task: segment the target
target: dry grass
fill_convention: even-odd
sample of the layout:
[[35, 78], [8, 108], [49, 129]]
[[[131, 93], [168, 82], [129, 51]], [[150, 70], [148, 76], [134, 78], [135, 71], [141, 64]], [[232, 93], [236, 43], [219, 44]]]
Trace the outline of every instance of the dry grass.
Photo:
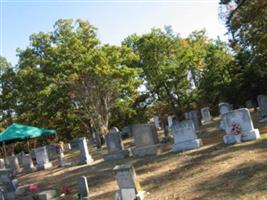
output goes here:
[[[267, 199], [267, 124], [258, 124], [258, 114], [253, 112], [254, 123], [255, 127], [259, 128], [262, 136], [260, 140], [229, 146], [222, 144], [222, 140], [223, 132], [217, 129], [218, 123], [218, 119], [202, 127], [200, 136], [203, 140], [204, 144], [202, 148], [178, 154], [170, 154], [171, 142], [164, 145], [165, 151], [160, 155], [156, 157], [138, 158], [130, 158], [116, 162], [104, 162], [102, 159], [102, 153], [91, 149], [92, 155], [95, 160], [94, 164], [90, 166], [75, 166], [62, 169], [55, 167], [50, 170], [37, 172], [19, 176], [20, 184], [26, 187], [30, 183], [38, 183], [43, 190], [48, 189], [59, 189], [63, 186], [70, 186], [75, 194], [77, 191], [77, 179], [83, 175], [87, 176], [90, 190], [90, 195], [94, 200], [107, 199], [114, 199], [114, 195], [117, 187], [112, 169], [117, 164], [128, 163], [132, 163], [136, 170], [139, 180], [145, 191], [149, 192], [147, 200], [183, 200], [181, 199], [190, 200], [194, 199], [205, 200], [212, 200], [225, 199], [229, 200], [244, 199], [248, 200], [255, 199]], [[78, 152], [73, 152], [67, 155], [67, 159], [77, 163], [78, 156]], [[127, 147], [133, 145], [132, 140], [124, 141]], [[25, 196], [24, 198], [20, 197], [20, 200], [31, 199]], [[68, 199], [75, 199], [73, 196]]]

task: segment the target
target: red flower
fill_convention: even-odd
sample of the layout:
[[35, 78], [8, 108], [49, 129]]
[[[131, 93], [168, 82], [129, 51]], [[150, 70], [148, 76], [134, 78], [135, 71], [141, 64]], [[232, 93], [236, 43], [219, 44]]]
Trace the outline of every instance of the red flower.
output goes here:
[[69, 187], [65, 186], [63, 186], [62, 191], [62, 193], [67, 194], [65, 195], [71, 194], [71, 189]]
[[38, 192], [40, 190], [38, 185], [34, 183], [32, 184], [30, 184], [29, 187], [29, 191], [34, 192]]

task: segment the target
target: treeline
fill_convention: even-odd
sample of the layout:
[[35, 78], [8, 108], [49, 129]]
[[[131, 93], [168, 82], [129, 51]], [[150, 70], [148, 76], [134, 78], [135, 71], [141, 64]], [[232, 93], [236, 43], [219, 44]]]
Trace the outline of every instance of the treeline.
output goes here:
[[4, 128], [15, 122], [56, 129], [64, 139], [70, 139], [80, 135], [99, 133], [105, 134], [110, 126], [116, 126], [120, 128], [133, 123], [145, 122], [152, 116], [156, 114], [164, 118], [168, 115], [176, 115], [178, 119], [183, 117], [183, 113], [190, 110], [208, 106], [216, 113], [219, 101], [226, 101], [232, 103], [236, 106], [243, 105], [247, 99], [255, 100], [257, 95], [261, 93], [266, 93], [267, 87], [267, 45], [266, 4], [264, 0], [241, 1], [234, 1], [222, 0], [220, 5], [226, 8], [222, 9], [231, 39], [228, 44], [219, 39], [215, 40], [209, 39], [204, 30], [192, 32], [187, 38], [182, 38], [169, 27], [162, 29], [152, 29], [149, 33], [141, 35], [132, 34], [124, 40], [120, 46], [102, 44], [97, 37], [96, 28], [86, 21], [58, 20], [51, 31], [31, 35], [29, 46], [23, 50], [18, 50], [19, 61], [17, 65], [12, 67], [4, 58], [0, 58], [1, 71], [0, 76], [1, 97], [0, 102], [1, 127]]

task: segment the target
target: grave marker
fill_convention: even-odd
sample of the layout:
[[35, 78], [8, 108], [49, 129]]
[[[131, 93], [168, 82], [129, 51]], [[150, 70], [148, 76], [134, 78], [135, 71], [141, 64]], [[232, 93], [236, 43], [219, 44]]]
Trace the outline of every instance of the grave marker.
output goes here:
[[196, 132], [193, 121], [191, 120], [183, 120], [185, 121], [178, 122], [174, 122], [173, 127], [174, 145], [173, 143], [172, 150], [174, 152], [178, 152], [182, 151], [187, 150], [198, 148], [201, 146], [202, 146], [202, 140], [197, 138]]
[[156, 129], [154, 125], [150, 124], [137, 124], [132, 126], [134, 140], [135, 146], [132, 150], [132, 151], [135, 156], [139, 156], [156, 155], [158, 154], [160, 150], [160, 146]]
[[78, 142], [80, 153], [80, 163], [81, 165], [86, 164], [90, 164], [94, 161], [93, 160], [90, 154], [89, 154], [86, 138], [84, 137], [82, 137], [77, 140]]
[[[224, 143], [229, 144], [233, 144], [235, 143], [237, 139], [233, 133], [233, 130], [239, 129], [238, 130], [238, 131], [242, 141], [246, 141], [255, 140], [259, 138], [260, 136], [259, 130], [254, 128], [253, 122], [252, 122], [249, 110], [245, 108], [240, 109], [234, 110], [224, 114], [222, 117], [225, 125], [225, 129], [226, 135], [222, 138], [224, 139]], [[236, 128], [234, 129], [234, 127], [238, 127]]]
[[265, 95], [258, 95], [257, 99], [260, 110], [261, 115], [261, 119], [260, 122], [266, 122], [267, 120], [267, 96]]
[[108, 154], [106, 155], [104, 155], [104, 160], [117, 160], [125, 158], [129, 156], [129, 151], [124, 149], [124, 147], [121, 138], [120, 132], [116, 129], [111, 129], [109, 133], [106, 136], [106, 142], [108, 150]]
[[36, 161], [37, 163], [37, 170], [44, 170], [48, 169], [52, 167], [52, 164], [49, 160], [48, 155], [46, 148], [46, 146], [42, 146], [44, 147], [41, 147], [34, 149]]
[[119, 185], [119, 190], [116, 194], [116, 200], [118, 199], [123, 200], [132, 200], [136, 199], [140, 200], [144, 199], [145, 195], [145, 192], [142, 190], [140, 185], [138, 181], [137, 180], [135, 171], [132, 165], [130, 164], [125, 164], [123, 165], [118, 165], [114, 167], [115, 176], [117, 181], [118, 187]]

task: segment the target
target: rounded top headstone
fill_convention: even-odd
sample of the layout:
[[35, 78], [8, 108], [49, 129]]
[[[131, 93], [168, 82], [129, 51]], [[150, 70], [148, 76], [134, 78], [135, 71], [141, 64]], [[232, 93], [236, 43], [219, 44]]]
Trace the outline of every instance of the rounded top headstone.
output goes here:
[[116, 127], [112, 127], [109, 132], [112, 133], [120, 132], [118, 131], [120, 130]]

